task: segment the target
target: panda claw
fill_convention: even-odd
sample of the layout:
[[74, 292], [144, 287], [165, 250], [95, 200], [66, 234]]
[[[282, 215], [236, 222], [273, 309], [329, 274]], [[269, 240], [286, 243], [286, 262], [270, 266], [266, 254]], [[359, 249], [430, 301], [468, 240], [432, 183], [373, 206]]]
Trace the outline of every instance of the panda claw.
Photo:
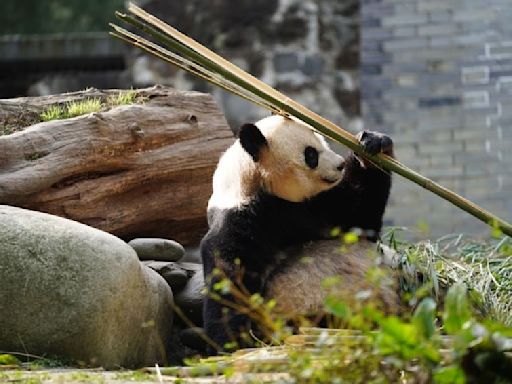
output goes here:
[[382, 136], [381, 147], [381, 152], [388, 155], [392, 155], [393, 153], [393, 142], [391, 138], [388, 136], [384, 135]]
[[372, 155], [375, 155], [379, 153], [391, 154], [392, 152], [393, 144], [392, 140], [388, 136], [378, 132], [368, 131], [361, 131], [357, 136], [358, 140], [363, 147], [365, 151]]
[[368, 141], [367, 143], [364, 143], [364, 147], [367, 152], [373, 155], [374, 155], [381, 152], [381, 145], [380, 141], [376, 140], [372, 141]]

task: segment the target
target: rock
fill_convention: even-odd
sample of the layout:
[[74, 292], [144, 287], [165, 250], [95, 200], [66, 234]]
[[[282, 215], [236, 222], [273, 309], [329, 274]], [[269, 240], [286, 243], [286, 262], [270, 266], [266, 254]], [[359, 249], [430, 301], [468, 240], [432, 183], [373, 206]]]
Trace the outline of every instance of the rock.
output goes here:
[[191, 247], [185, 249], [185, 253], [184, 257], [179, 261], [181, 262], [185, 262], [196, 263], [201, 264], [202, 262], [199, 247]]
[[182, 260], [181, 260], [175, 264], [179, 265], [182, 268], [188, 271], [191, 276], [195, 273], [195, 272], [200, 271], [202, 272], [203, 268], [202, 264], [199, 264], [195, 262], [186, 262]]
[[206, 352], [207, 348], [207, 344], [206, 337], [204, 330], [200, 327], [193, 327], [186, 329], [182, 330], [179, 335], [181, 342], [188, 347], [201, 352]]
[[297, 40], [302, 41], [308, 33], [308, 26], [307, 21], [303, 18], [289, 15], [281, 24], [277, 26], [276, 36], [279, 42], [285, 43], [290, 43]]
[[0, 312], [2, 316], [0, 331], [0, 349], [40, 355], [54, 355], [108, 368], [148, 366], [165, 360], [165, 347], [170, 337], [173, 315], [173, 298], [171, 289], [158, 274], [141, 264], [132, 248], [114, 236], [79, 223], [47, 214], [0, 205]]
[[276, 72], [280, 73], [293, 71], [299, 68], [299, 62], [297, 54], [293, 53], [281, 53], [275, 55], [274, 60], [274, 65]]
[[164, 271], [161, 275], [166, 281], [174, 290], [174, 288], [178, 289], [182, 287], [186, 284], [188, 280], [188, 276], [186, 272], [182, 270], [176, 269], [178, 270], [174, 270]]
[[325, 64], [325, 60], [322, 56], [318, 55], [312, 56], [307, 56], [301, 69], [304, 74], [314, 79], [318, 79], [324, 71]]
[[187, 270], [180, 266], [176, 263], [172, 262], [150, 261], [144, 261], [143, 264], [155, 271], [162, 276], [171, 287], [173, 291], [183, 287], [187, 282], [190, 274]]
[[171, 240], [156, 238], [138, 238], [132, 240], [128, 243], [136, 252], [140, 260], [147, 260], [168, 261], [172, 262], [180, 260], [185, 253], [184, 247], [175, 241]]
[[186, 317], [193, 323], [198, 326], [202, 325], [202, 310], [203, 298], [204, 296], [202, 292], [204, 288], [204, 282], [202, 265], [191, 263], [180, 263], [180, 265], [186, 264], [186, 267], [191, 268], [195, 268], [194, 273], [182, 290], [176, 293], [175, 298], [175, 303], [181, 310]]

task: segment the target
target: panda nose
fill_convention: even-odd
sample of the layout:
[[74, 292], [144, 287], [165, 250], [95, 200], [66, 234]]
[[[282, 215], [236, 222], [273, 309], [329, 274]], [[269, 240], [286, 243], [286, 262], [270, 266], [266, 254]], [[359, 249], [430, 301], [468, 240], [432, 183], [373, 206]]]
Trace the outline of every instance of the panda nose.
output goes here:
[[337, 170], [342, 171], [344, 167], [344, 162], [343, 160], [337, 168]]

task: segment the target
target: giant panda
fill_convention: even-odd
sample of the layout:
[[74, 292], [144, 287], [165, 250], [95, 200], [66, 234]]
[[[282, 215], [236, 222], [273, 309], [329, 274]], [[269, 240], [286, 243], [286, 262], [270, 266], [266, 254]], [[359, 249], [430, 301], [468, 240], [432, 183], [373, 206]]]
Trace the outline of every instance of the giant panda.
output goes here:
[[[314, 254], [326, 253], [321, 241], [310, 244], [310, 241], [323, 239], [334, 226], [345, 232], [354, 227], [361, 228], [370, 240], [375, 240], [382, 226], [382, 219], [390, 188], [390, 175], [375, 167], [354, 154], [344, 158], [332, 151], [322, 137], [303, 124], [283, 116], [270, 116], [255, 123], [241, 126], [236, 142], [221, 156], [213, 178], [213, 192], [207, 210], [209, 229], [200, 246], [206, 286], [209, 292], [215, 292], [219, 297], [206, 296], [203, 309], [203, 325], [207, 336], [220, 348], [235, 340], [237, 347], [245, 346], [245, 340], [238, 335], [246, 334], [250, 327], [249, 317], [230, 309], [227, 303], [235, 301], [229, 290], [219, 292], [219, 284], [226, 276], [248, 293], [265, 293], [270, 296], [287, 291], [289, 284], [288, 275], [304, 280], [302, 289], [312, 283], [300, 276], [305, 267], [299, 261], [301, 255], [313, 249]], [[374, 154], [380, 152], [392, 154], [392, 141], [386, 136], [366, 131], [357, 136], [366, 150]], [[338, 257], [329, 257], [328, 269], [336, 273], [336, 266], [341, 264]], [[306, 300], [306, 309], [313, 309], [322, 298], [316, 293], [311, 295], [314, 305]], [[284, 310], [293, 300], [287, 300], [285, 292], [278, 299]], [[318, 282], [326, 269], [316, 268], [317, 273], [310, 275]], [[305, 268], [316, 269], [315, 261]], [[346, 266], [339, 272], [350, 273]]]

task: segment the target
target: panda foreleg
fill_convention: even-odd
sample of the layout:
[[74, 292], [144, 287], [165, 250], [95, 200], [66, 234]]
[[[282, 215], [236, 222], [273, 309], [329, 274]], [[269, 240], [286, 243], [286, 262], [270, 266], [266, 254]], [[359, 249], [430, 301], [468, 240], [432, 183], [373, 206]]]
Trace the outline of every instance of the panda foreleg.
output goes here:
[[[239, 348], [244, 345], [241, 343], [240, 334], [246, 331], [250, 325], [249, 318], [222, 304], [216, 298], [206, 297], [203, 308], [204, 326], [205, 334], [210, 338], [213, 345], [209, 346], [207, 353], [212, 354], [220, 351]], [[232, 297], [223, 294], [222, 300], [231, 301]]]
[[[382, 220], [388, 200], [391, 187], [391, 173], [369, 161], [363, 160], [362, 167], [357, 167], [357, 170], [353, 170], [354, 184], [354, 199], [359, 205], [357, 219], [353, 226], [366, 230], [374, 231], [376, 237], [379, 234], [382, 226]], [[382, 153], [394, 158], [394, 147], [392, 139], [388, 136], [379, 132], [367, 131], [362, 131], [357, 137], [359, 141], [366, 151], [372, 155]]]
[[[208, 294], [205, 300], [203, 308], [204, 329], [206, 334], [214, 343], [216, 349], [223, 350], [236, 349], [250, 346], [254, 343], [250, 340], [251, 319], [248, 313], [249, 309], [249, 305], [243, 301], [240, 301], [239, 296], [260, 292], [263, 281], [260, 277], [244, 275], [241, 281], [239, 276], [227, 273], [223, 277], [213, 277], [209, 280], [208, 289]], [[215, 285], [225, 279], [230, 279], [229, 291], [224, 292]], [[250, 301], [250, 296], [244, 298]], [[213, 352], [213, 347], [209, 352]]]
[[[330, 192], [331, 200], [337, 207], [338, 216], [341, 221], [336, 223], [344, 230], [349, 230], [353, 228], [360, 228], [366, 231], [369, 238], [376, 238], [381, 230], [384, 211], [388, 200], [391, 187], [391, 173], [383, 169], [353, 153], [346, 158], [343, 178], [340, 184]], [[387, 136], [378, 132], [362, 131], [357, 136], [358, 140], [368, 153], [373, 154], [383, 153], [393, 157], [393, 141]]]
[[211, 237], [207, 235], [202, 241], [201, 249], [206, 286], [208, 290], [203, 306], [203, 326], [206, 334], [215, 345], [209, 348], [208, 353], [211, 354], [215, 353], [215, 349], [219, 351], [247, 347], [252, 344], [249, 338], [249, 332], [251, 328], [251, 320], [248, 314], [249, 306], [246, 301], [251, 298], [246, 296], [261, 292], [263, 284], [262, 274], [247, 269], [248, 266], [234, 262], [233, 248], [226, 249], [217, 243], [215, 236]]

